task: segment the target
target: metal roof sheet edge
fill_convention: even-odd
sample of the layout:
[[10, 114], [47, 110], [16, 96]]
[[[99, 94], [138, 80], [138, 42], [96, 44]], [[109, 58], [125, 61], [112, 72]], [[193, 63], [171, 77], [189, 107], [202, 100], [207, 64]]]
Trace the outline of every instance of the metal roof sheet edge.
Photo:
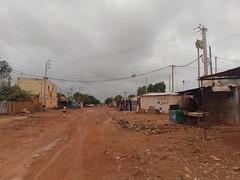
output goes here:
[[141, 97], [144, 96], [144, 97], [149, 96], [162, 96], [171, 95], [175, 96], [180, 94], [178, 93], [149, 93], [141, 95]]

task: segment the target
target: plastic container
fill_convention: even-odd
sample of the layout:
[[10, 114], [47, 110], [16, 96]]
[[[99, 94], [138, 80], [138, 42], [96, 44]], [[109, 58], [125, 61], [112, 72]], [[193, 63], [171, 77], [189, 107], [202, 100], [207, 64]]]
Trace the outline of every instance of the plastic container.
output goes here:
[[185, 117], [182, 110], [178, 109], [179, 110], [170, 110], [169, 115], [170, 113], [170, 120], [177, 123], [184, 123], [185, 119]]

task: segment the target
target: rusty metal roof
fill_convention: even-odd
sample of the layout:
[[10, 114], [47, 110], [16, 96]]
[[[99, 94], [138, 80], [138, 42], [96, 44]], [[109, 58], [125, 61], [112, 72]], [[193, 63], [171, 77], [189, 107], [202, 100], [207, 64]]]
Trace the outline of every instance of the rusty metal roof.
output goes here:
[[240, 79], [240, 67], [239, 67], [225, 71], [217, 73], [210, 75], [200, 77], [199, 80], [208, 80], [223, 79]]

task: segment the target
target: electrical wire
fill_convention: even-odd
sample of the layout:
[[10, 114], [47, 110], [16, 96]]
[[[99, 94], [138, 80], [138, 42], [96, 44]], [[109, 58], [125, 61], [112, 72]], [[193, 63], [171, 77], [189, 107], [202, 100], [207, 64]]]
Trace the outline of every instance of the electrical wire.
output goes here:
[[216, 41], [212, 43], [209, 44], [212, 45], [223, 42], [228, 40], [233, 39], [240, 36], [240, 34], [238, 34], [231, 36], [217, 41]]
[[[31, 57], [37, 58], [37, 59], [41, 60], [43, 59], [33, 53], [33, 50], [15, 33], [2, 23], [0, 22], [1, 27], [1, 26], [5, 28], [0, 28], [0, 32], [2, 32], [2, 34], [6, 37], [0, 36], [0, 38], [4, 40], [15, 47], [20, 51], [25, 54]], [[6, 30], [11, 33], [9, 33], [5, 32]], [[13, 35], [15, 36], [12, 36]]]
[[[115, 78], [102, 80], [78, 80], [68, 79], [64, 79], [52, 77], [48, 77], [48, 79], [59, 81], [71, 82], [80, 83], [95, 83], [106, 82], [117, 81], [124, 80], [136, 77], [145, 75], [160, 71], [168, 68], [174, 65], [169, 65], [167, 66], [166, 66], [162, 68], [156, 69], [148, 72], [137, 74], [132, 74], [134, 75], [119, 78]], [[195, 60], [188, 63], [182, 66], [176, 65], [173, 66], [175, 67], [185, 67], [189, 66], [189, 65], [194, 63], [194, 62], [198, 60], [196, 58]], [[25, 73], [18, 71], [14, 70], [15, 73], [18, 73], [26, 75], [30, 75], [32, 74]], [[39, 76], [33, 75], [36, 77], [41, 77], [41, 78], [44, 76]]]
[[240, 59], [233, 60], [225, 58], [219, 57], [216, 58], [219, 59], [232, 62], [239, 63], [240, 63]]
[[[109, 53], [106, 53], [101, 55], [89, 57], [82, 57], [79, 59], [84, 59], [84, 60], [72, 61], [67, 60], [67, 62], [63, 62], [63, 64], [68, 63], [79, 63], [92, 61], [106, 57], [112, 56], [124, 53], [130, 52], [136, 50], [137, 50], [151, 46], [157, 45], [163, 42], [171, 40], [177, 40], [182, 38], [177, 36], [179, 36], [184, 34], [188, 35], [194, 33], [188, 33], [192, 31], [188, 31], [175, 35], [171, 36], [164, 39], [157, 40], [151, 41], [135, 47], [124, 49], [117, 51]], [[186, 34], [187, 33], [189, 34]]]
[[34, 77], [44, 78], [43, 77], [43, 76], [36, 75], [23, 72], [19, 71], [13, 69], [12, 73], [15, 74], [19, 74], [23, 76]]
[[174, 67], [185, 67], [189, 66], [189, 65], [194, 63], [194, 62], [198, 61], [198, 58], [184, 65], [174, 65]]

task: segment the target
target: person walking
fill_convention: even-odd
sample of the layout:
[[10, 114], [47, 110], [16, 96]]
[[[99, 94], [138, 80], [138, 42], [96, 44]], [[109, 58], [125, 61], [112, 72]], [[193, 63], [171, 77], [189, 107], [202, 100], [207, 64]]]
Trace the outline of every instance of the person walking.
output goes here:
[[62, 107], [63, 116], [65, 119], [66, 115], [67, 107], [65, 106]]

